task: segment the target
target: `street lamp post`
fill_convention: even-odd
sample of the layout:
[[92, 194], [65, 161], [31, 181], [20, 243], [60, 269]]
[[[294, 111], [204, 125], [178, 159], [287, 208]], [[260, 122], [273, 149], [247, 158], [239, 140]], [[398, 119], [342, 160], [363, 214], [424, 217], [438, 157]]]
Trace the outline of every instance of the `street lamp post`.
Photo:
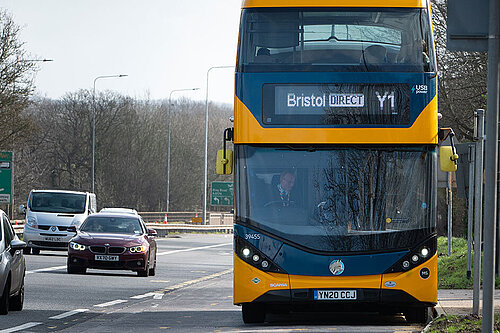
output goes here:
[[204, 160], [204, 176], [203, 199], [203, 224], [207, 224], [206, 220], [207, 206], [207, 177], [208, 159], [207, 161], [208, 155], [208, 105], [209, 83], [209, 75], [211, 70], [216, 69], [230, 68], [234, 68], [234, 66], [215, 66], [208, 69], [207, 73], [206, 90], [205, 113], [205, 137]]
[[171, 140], [170, 133], [171, 133], [170, 126], [170, 112], [172, 104], [171, 99], [174, 92], [188, 91], [192, 91], [199, 90], [199, 88], [188, 88], [184, 89], [180, 89], [172, 90], [169, 95], [169, 101], [167, 117], [167, 138], [168, 136], [167, 150], [166, 183], [166, 211], [168, 214], [169, 210], [169, 185], [170, 165], [170, 144]]
[[93, 104], [92, 127], [92, 155], [91, 178], [91, 192], [94, 193], [95, 191], [95, 126], [96, 104], [95, 96], [96, 90], [96, 82], [98, 79], [113, 78], [119, 78], [129, 76], [126, 74], [121, 74], [117, 75], [111, 75], [99, 76], [94, 79], [93, 84]]

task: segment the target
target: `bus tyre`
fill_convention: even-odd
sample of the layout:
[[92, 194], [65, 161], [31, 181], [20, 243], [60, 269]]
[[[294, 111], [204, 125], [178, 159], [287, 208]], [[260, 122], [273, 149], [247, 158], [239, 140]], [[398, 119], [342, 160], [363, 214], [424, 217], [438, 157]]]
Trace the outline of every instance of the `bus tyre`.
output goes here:
[[408, 308], [404, 313], [406, 319], [408, 323], [415, 323], [426, 324], [430, 319], [429, 311], [430, 313], [430, 311], [428, 307], [418, 307], [414, 308]]
[[251, 323], [263, 323], [265, 320], [266, 313], [265, 309], [265, 305], [261, 304], [249, 303], [244, 303], [242, 306], [242, 316], [244, 323], [248, 324]]

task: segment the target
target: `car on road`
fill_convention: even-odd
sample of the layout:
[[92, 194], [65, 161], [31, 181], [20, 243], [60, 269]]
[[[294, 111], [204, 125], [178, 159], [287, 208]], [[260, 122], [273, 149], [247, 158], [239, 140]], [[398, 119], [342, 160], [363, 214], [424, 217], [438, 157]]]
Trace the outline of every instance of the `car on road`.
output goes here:
[[96, 212], [96, 197], [94, 193], [60, 190], [32, 190], [29, 195], [27, 206], [21, 205], [18, 212], [26, 214], [25, 220], [24, 239], [28, 246], [24, 249], [24, 254], [39, 254], [40, 250], [66, 250], [69, 240], [73, 237], [74, 233], [68, 232], [67, 228], [71, 226], [79, 227], [86, 217]]
[[22, 251], [26, 246], [25, 242], [19, 240], [13, 229], [11, 224], [7, 216], [4, 211], [0, 210], [0, 314], [3, 315], [7, 314], [9, 310], [18, 311], [22, 310], [24, 302], [24, 292], [25, 260]]
[[67, 270], [68, 274], [84, 274], [88, 268], [112, 270], [129, 270], [136, 271], [139, 276], [154, 276], [156, 271], [156, 255], [157, 247], [155, 239], [158, 233], [153, 229], [148, 229], [140, 216], [131, 214], [99, 212], [95, 214], [88, 216], [78, 230], [74, 226], [69, 228], [69, 232], [77, 232], [76, 236], [70, 240], [68, 248]]
[[137, 210], [129, 208], [113, 207], [106, 207], [108, 208], [103, 208], [99, 211], [102, 213], [122, 213], [127, 214], [138, 215], [138, 214]]

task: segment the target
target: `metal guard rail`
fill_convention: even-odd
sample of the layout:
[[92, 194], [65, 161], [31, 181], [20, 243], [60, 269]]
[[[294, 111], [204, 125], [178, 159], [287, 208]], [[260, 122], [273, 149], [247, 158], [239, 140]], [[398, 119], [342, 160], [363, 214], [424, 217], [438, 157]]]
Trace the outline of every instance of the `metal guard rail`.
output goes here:
[[[145, 223], [148, 228], [154, 229], [158, 232], [159, 236], [166, 234], [164, 231], [171, 232], [218, 232], [233, 233], [233, 225], [204, 225], [182, 224], [167, 224], [149, 223]], [[12, 225], [14, 229], [17, 234], [22, 234], [24, 230], [24, 225]]]

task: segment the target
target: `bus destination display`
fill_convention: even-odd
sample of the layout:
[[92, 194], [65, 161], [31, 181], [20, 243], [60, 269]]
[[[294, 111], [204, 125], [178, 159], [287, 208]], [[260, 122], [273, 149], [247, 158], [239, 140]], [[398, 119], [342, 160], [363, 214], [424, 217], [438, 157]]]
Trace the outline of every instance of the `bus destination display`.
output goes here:
[[333, 125], [378, 124], [389, 124], [402, 125], [409, 124], [410, 118], [410, 90], [408, 84], [341, 84], [301, 85], [288, 85], [264, 84], [263, 120], [265, 124], [278, 124]]

